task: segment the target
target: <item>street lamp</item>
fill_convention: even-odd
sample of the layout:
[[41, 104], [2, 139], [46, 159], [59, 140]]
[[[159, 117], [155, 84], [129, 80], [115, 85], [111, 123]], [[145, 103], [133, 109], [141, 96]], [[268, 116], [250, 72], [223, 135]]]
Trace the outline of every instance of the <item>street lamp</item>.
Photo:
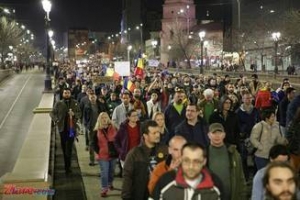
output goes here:
[[45, 92], [53, 90], [52, 89], [51, 83], [50, 70], [50, 47], [51, 49], [49, 42], [50, 39], [49, 34], [50, 21], [49, 14], [51, 10], [52, 4], [50, 0], [42, 0], [42, 4], [43, 8], [46, 13], [45, 20], [46, 40], [47, 55], [46, 66], [46, 76], [44, 82], [44, 90]]
[[206, 33], [204, 32], [206, 31], [200, 31], [199, 34], [200, 41], [201, 51], [201, 59], [200, 70], [200, 74], [203, 74], [203, 54], [204, 48], [203, 50], [204, 46], [204, 38]]
[[130, 52], [132, 48], [132, 45], [129, 45], [127, 48], [127, 59], [130, 63]]
[[158, 42], [157, 40], [152, 40], [151, 42], [153, 49], [153, 53], [155, 59], [156, 57], [156, 49]]
[[278, 74], [278, 57], [277, 53], [278, 49], [278, 41], [281, 35], [280, 32], [274, 32], [273, 34], [272, 32], [272, 37], [274, 41], [275, 45], [275, 64], [274, 73], [277, 74]]
[[140, 31], [140, 35], [141, 49], [142, 53], [143, 51], [143, 24], [142, 23], [138, 26], [136, 26], [136, 30], [139, 30]]

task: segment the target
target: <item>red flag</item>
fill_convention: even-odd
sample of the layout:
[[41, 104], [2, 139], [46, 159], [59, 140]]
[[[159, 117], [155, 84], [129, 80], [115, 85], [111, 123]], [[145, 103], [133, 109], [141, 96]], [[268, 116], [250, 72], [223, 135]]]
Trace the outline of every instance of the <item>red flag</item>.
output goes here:
[[144, 77], [144, 62], [142, 58], [139, 58], [137, 64], [136, 68], [135, 69], [134, 74], [135, 76], [139, 76]]

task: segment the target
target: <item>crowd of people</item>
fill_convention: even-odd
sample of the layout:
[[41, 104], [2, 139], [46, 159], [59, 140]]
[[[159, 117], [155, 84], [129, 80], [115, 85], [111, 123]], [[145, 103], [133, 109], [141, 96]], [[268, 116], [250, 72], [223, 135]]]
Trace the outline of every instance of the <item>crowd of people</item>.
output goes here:
[[[121, 198], [125, 200], [142, 200], [151, 199], [179, 200], [210, 199], [239, 200], [252, 198], [253, 200], [274, 199], [297, 199], [298, 185], [298, 174], [300, 167], [300, 95], [296, 96], [296, 91], [287, 78], [283, 80], [281, 87], [273, 89], [270, 81], [260, 81], [257, 74], [253, 74], [249, 79], [245, 76], [234, 78], [227, 75], [223, 77], [216, 74], [208, 75], [172, 74], [165, 70], [146, 70], [143, 76], [134, 76], [128, 77], [132, 84], [129, 88], [122, 79], [118, 78], [108, 83], [97, 82], [95, 78], [101, 74], [101, 68], [91, 66], [80, 70], [70, 66], [59, 66], [56, 72], [55, 104], [50, 115], [57, 126], [60, 134], [65, 163], [66, 174], [72, 173], [71, 164], [72, 147], [77, 134], [81, 131], [85, 134], [86, 149], [90, 157], [90, 166], [99, 165], [101, 174], [100, 189], [101, 197], [107, 197], [114, 188], [113, 183], [115, 167], [119, 164], [123, 179]], [[248, 191], [253, 179], [252, 193]]]

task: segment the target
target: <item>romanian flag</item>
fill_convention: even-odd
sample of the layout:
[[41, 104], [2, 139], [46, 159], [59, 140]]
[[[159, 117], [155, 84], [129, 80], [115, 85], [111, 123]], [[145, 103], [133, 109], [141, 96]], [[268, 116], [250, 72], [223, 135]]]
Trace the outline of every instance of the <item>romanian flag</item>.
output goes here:
[[123, 84], [123, 88], [129, 90], [132, 94], [134, 90], [136, 88], [134, 83], [130, 80], [129, 81], [128, 77], [126, 77]]
[[144, 77], [144, 62], [143, 58], [138, 58], [137, 65], [135, 69], [134, 74], [135, 76], [139, 76]]
[[69, 138], [75, 138], [75, 134], [76, 136], [75, 132], [75, 128], [73, 118], [71, 115], [69, 119], [70, 120], [69, 123]]

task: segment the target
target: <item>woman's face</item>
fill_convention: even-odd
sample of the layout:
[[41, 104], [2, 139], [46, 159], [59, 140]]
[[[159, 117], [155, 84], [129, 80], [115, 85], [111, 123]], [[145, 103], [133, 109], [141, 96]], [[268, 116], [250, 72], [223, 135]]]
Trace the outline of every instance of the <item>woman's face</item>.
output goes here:
[[275, 121], [275, 115], [273, 112], [269, 118], [266, 118], [266, 122], [270, 122], [268, 123], [273, 124]]
[[163, 127], [165, 124], [164, 116], [162, 115], [156, 115], [155, 120], [159, 126], [159, 127]]
[[102, 114], [100, 118], [100, 120], [101, 124], [106, 125], [107, 125], [109, 121], [109, 117], [108, 114], [104, 113], [106, 114]]

